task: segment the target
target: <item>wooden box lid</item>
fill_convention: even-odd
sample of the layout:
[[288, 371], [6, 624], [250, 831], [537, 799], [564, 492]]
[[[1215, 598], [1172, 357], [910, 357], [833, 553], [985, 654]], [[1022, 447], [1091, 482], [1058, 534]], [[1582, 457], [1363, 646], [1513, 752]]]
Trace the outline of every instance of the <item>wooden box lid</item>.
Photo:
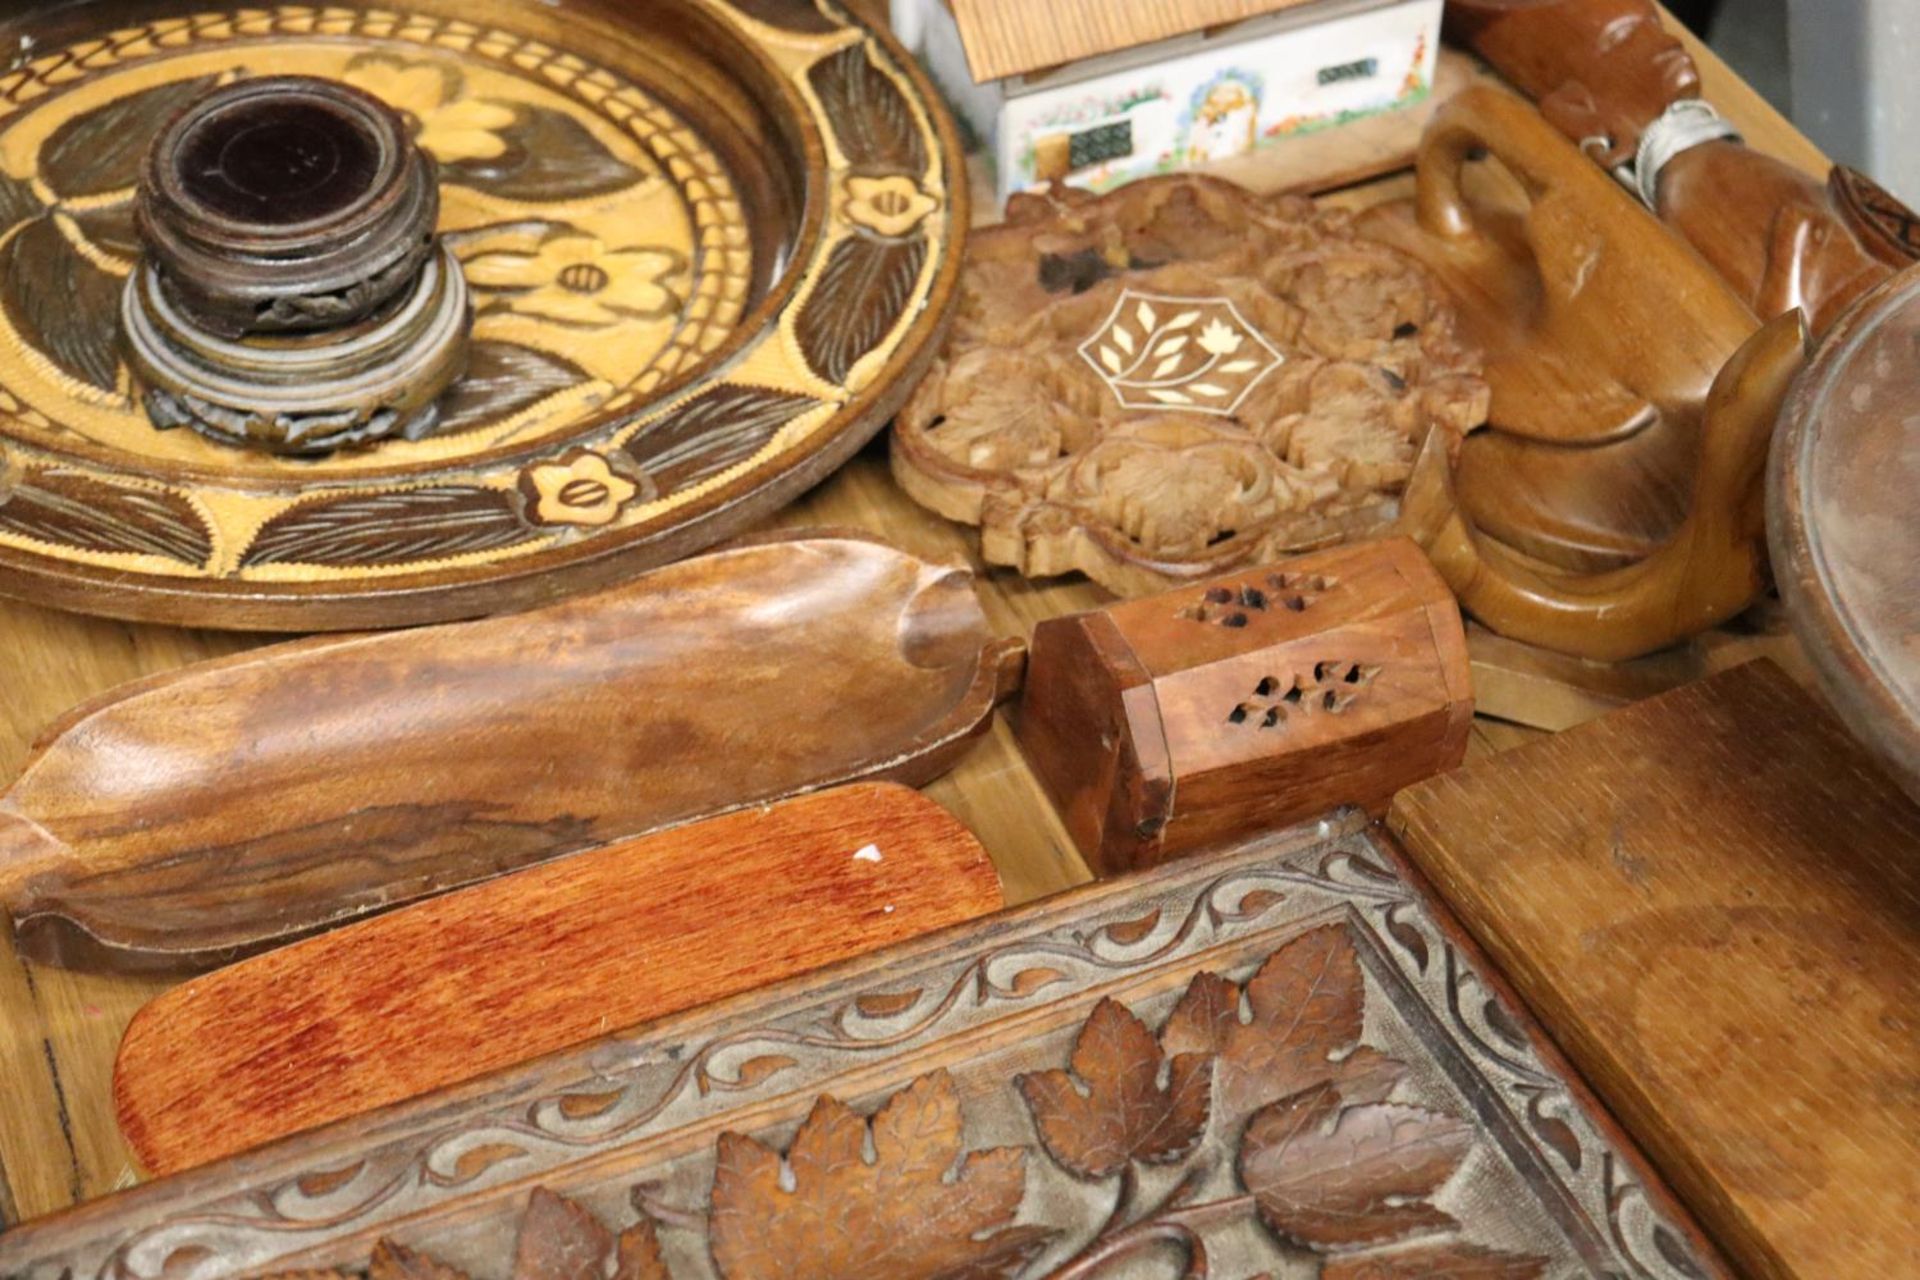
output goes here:
[[1128, 0], [1123, 4], [1106, 0], [949, 0], [975, 80], [983, 83], [1311, 4], [1318, 0]]

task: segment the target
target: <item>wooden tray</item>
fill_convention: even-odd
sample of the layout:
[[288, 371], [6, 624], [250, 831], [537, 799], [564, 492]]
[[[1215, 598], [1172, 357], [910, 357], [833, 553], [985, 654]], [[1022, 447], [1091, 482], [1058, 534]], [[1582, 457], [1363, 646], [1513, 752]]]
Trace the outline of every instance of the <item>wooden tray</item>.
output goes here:
[[[802, 0], [586, 0], [558, 9], [529, 0], [243, 6], [182, 0], [132, 5], [112, 0], [0, 21], [0, 47], [34, 54], [0, 79], [0, 590], [61, 607], [196, 626], [316, 630], [411, 624], [507, 609], [609, 581], [707, 545], [795, 497], [846, 459], [885, 422], [931, 357], [948, 306], [967, 214], [959, 146], [909, 59], [843, 10]], [[298, 462], [239, 450], [151, 426], [132, 395], [118, 348], [118, 299], [138, 251], [130, 217], [137, 162], [166, 117], [210, 86], [270, 69], [345, 79], [404, 110], [442, 171], [441, 229], [474, 286], [478, 312], [469, 374], [443, 405], [445, 426], [433, 437]]]
[[25, 1280], [80, 1276], [200, 1280], [301, 1271], [449, 1277], [428, 1258], [478, 1279], [600, 1277], [617, 1254], [622, 1276], [653, 1280], [935, 1280], [939, 1277], [1076, 1280], [1145, 1275], [1185, 1256], [1187, 1278], [1318, 1274], [1323, 1280], [1468, 1275], [1509, 1278], [1623, 1275], [1689, 1280], [1726, 1274], [1465, 942], [1401, 871], [1391, 841], [1350, 821], [1263, 839], [1204, 863], [1105, 885], [933, 937], [169, 1180], [0, 1236], [0, 1273]]
[[312, 638], [180, 671], [111, 692], [62, 718], [0, 802], [0, 898], [20, 949], [40, 962], [124, 971], [183, 971], [215, 965], [326, 928], [584, 848], [847, 781], [878, 778], [920, 784], [939, 776], [970, 746], [1019, 676], [1021, 646], [993, 639], [967, 571], [915, 558], [866, 535], [818, 531], [731, 547], [652, 571], [623, 586], [522, 614], [375, 635]]
[[1909, 793], [1920, 799], [1920, 518], [1915, 517], [1920, 485], [1920, 437], [1913, 357], [1920, 334], [1920, 267], [1910, 268], [1868, 295], [1833, 328], [1818, 358], [1803, 374], [1781, 416], [1769, 477], [1768, 519], [1775, 578], [1826, 694], [1854, 732], [1883, 756]]

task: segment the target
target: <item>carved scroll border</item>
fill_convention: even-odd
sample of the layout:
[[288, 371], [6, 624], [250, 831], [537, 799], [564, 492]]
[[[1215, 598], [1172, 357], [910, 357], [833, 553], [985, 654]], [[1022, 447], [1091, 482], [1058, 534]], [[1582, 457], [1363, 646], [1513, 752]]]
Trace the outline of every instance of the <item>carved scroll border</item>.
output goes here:
[[48, 1253], [10, 1260], [0, 1239], [0, 1272], [23, 1279], [198, 1280], [256, 1272], [350, 1233], [365, 1240], [401, 1218], [413, 1220], [490, 1188], [550, 1178], [570, 1165], [735, 1107], [745, 1098], [787, 1094], [826, 1085], [852, 1055], [905, 1053], [1043, 1001], [1193, 961], [1224, 946], [1290, 933], [1309, 915], [1340, 911], [1357, 924], [1380, 978], [1412, 988], [1449, 1053], [1467, 1063], [1496, 1105], [1508, 1155], [1528, 1159], [1567, 1195], [1560, 1222], [1601, 1270], [1664, 1280], [1696, 1280], [1707, 1273], [1622, 1156], [1531, 1046], [1510, 1013], [1355, 819], [1259, 840], [1155, 894], [1151, 910], [1127, 902], [915, 970], [883, 988], [860, 990], [842, 981], [819, 998], [799, 997], [768, 1022], [695, 1043], [655, 1032], [605, 1041], [578, 1052], [579, 1077], [565, 1089], [503, 1102], [482, 1115], [435, 1125], [433, 1105], [414, 1104], [387, 1125], [395, 1137], [334, 1163], [309, 1139], [307, 1168], [258, 1159], [260, 1178], [243, 1191], [214, 1192], [234, 1175], [215, 1170], [132, 1192], [116, 1216], [146, 1224], [101, 1240], [80, 1220], [50, 1234]]

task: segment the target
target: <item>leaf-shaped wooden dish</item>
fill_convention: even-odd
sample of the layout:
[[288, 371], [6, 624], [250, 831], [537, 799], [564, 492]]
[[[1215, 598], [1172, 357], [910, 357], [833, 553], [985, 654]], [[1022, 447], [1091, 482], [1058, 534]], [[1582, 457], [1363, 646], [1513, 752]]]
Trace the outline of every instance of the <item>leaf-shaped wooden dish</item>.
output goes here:
[[396, 633], [305, 640], [183, 669], [113, 691], [55, 725], [0, 803], [0, 895], [25, 955], [74, 967], [175, 971], [201, 967], [577, 849], [859, 778], [924, 783], [950, 767], [1013, 684], [1023, 646], [993, 639], [967, 572], [927, 563], [862, 535], [824, 533], [727, 549], [648, 573], [623, 587], [529, 613]]
[[[949, 123], [897, 46], [824, 0], [570, 0], [563, 12], [534, 0], [352, 0], [327, 7], [167, 0], [152, 4], [36, 6], [0, 21], [0, 48], [29, 50], [0, 81], [0, 591], [111, 616], [249, 629], [332, 630], [438, 621], [527, 605], [609, 582], [717, 541], [817, 482], [884, 424], [931, 357], [953, 289], [966, 213], [959, 150]], [[477, 303], [468, 375], [445, 399], [437, 434], [301, 461], [237, 449], [150, 425], [133, 392], [120, 350], [119, 301], [139, 250], [131, 214], [140, 158], [169, 116], [209, 88], [268, 71], [340, 79], [400, 108], [441, 173], [441, 236], [461, 261]]]

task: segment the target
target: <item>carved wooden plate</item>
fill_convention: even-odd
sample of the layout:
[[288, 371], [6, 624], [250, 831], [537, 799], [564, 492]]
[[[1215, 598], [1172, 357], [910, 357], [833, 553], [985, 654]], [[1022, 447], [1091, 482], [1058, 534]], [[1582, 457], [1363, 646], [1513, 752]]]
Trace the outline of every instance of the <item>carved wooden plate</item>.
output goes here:
[[1853, 731], [1892, 764], [1906, 789], [1920, 799], [1920, 519], [1916, 519], [1916, 494], [1920, 494], [1920, 400], [1913, 375], [1920, 350], [1920, 265], [1906, 270], [1863, 299], [1829, 334], [1783, 410], [1773, 448], [1768, 500], [1769, 539], [1778, 586], [1826, 693]]
[[[393, 625], [476, 615], [607, 582], [706, 545], [795, 496], [844, 460], [886, 420], [931, 356], [954, 282], [966, 212], [957, 141], [908, 58], [829, 0], [575, 0], [560, 11], [532, 0], [404, 0], [389, 4], [227, 6], [206, 0], [82, 5], [0, 21], [0, 48], [24, 57], [0, 82], [0, 590], [72, 609], [198, 625], [309, 630]], [[299, 461], [239, 451], [150, 425], [132, 397], [118, 342], [117, 303], [137, 250], [130, 212], [138, 159], [167, 115], [212, 86], [269, 71], [341, 78], [401, 108], [442, 172], [442, 229], [473, 285], [477, 312], [471, 370], [445, 404], [446, 427], [432, 438]]]
[[909, 495], [945, 516], [981, 527], [984, 557], [1037, 577], [1079, 570], [1119, 594], [1144, 594], [1343, 540], [1379, 535], [1391, 522], [1418, 449], [1431, 430], [1443, 432], [1451, 455], [1489, 409], [1478, 356], [1455, 341], [1453, 309], [1413, 259], [1354, 235], [1350, 216], [1295, 197], [1264, 198], [1220, 179], [1177, 176], [1148, 180], [1100, 197], [1064, 187], [1011, 201], [1006, 224], [973, 237], [952, 341], [895, 426], [892, 470]]

